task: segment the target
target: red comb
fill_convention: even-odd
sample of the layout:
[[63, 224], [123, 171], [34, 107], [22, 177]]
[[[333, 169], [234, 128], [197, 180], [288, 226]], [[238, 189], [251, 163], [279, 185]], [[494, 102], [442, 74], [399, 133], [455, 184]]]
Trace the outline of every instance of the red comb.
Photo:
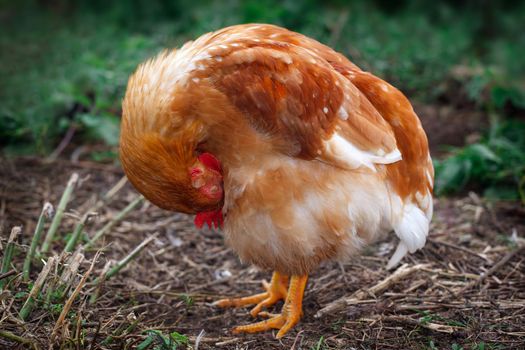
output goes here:
[[222, 212], [219, 208], [219, 210], [207, 212], [201, 212], [196, 214], [194, 221], [194, 223], [198, 229], [203, 227], [205, 222], [211, 230], [212, 227], [219, 228], [223, 228], [223, 221], [224, 221]]
[[203, 153], [198, 156], [198, 160], [204, 165], [208, 168], [216, 171], [220, 173], [221, 173], [221, 166], [219, 161], [212, 154], [208, 153]]

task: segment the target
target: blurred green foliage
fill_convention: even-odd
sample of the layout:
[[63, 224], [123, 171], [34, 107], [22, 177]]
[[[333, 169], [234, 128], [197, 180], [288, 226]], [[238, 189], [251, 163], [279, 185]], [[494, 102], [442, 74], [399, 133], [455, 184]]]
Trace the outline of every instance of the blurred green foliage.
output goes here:
[[486, 198], [493, 199], [509, 199], [513, 200], [520, 199], [525, 205], [525, 123], [520, 121], [506, 121], [502, 123], [494, 120], [488, 133], [481, 141], [459, 148], [451, 149], [452, 155], [442, 160], [434, 160], [436, 175], [436, 191], [437, 195], [461, 191], [469, 185], [481, 191]]
[[[393, 2], [385, 0], [366, 1], [260, 0], [193, 1], [147, 0], [116, 1], [96, 0], [21, 0], [0, 3], [0, 64], [0, 145], [9, 154], [32, 153], [46, 155], [52, 151], [69, 128], [74, 127], [76, 131], [75, 141], [101, 141], [109, 145], [117, 145], [120, 104], [128, 77], [139, 62], [167, 47], [175, 47], [203, 33], [229, 25], [252, 22], [274, 23], [313, 37], [339, 50], [364, 69], [369, 70], [391, 82], [412, 98], [429, 103], [447, 103], [450, 94], [458, 93], [450, 87], [450, 80], [463, 91], [474, 107], [507, 118], [515, 111], [525, 109], [525, 36], [523, 30], [525, 3], [517, 4], [512, 1], [444, 1], [424, 2], [413, 0]], [[507, 163], [501, 155], [492, 137], [488, 136], [480, 143], [454, 152], [453, 157], [438, 164], [438, 190], [444, 193], [461, 188], [484, 172], [487, 166], [504, 168]], [[460, 159], [470, 159], [471, 153], [483, 158], [483, 162], [462, 163], [462, 171], [454, 176], [450, 167], [459, 166]], [[522, 142], [493, 131], [519, 148]], [[492, 130], [500, 130], [500, 124], [492, 126]], [[492, 182], [480, 177], [480, 183]]]

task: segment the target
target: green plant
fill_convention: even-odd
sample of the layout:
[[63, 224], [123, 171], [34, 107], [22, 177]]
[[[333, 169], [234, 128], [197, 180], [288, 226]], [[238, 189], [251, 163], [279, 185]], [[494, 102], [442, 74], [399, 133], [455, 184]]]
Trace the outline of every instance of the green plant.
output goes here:
[[58, 19], [54, 13], [29, 9], [27, 13], [19, 13], [15, 24], [8, 21], [5, 30], [9, 33], [0, 38], [0, 49], [3, 53], [3, 62], [10, 62], [0, 67], [0, 78], [9, 88], [0, 90], [0, 98], [3, 102], [0, 108], [0, 136], [7, 151], [14, 154], [24, 152], [47, 154], [69, 127], [74, 126], [76, 130], [75, 137], [87, 141], [101, 141], [109, 145], [116, 145], [118, 140], [120, 104], [128, 77], [139, 62], [158, 51], [165, 45], [160, 44], [159, 33], [157, 37], [128, 32], [107, 21], [101, 21], [89, 13], [80, 18]]
[[314, 350], [321, 350], [325, 348], [324, 343], [324, 336], [321, 336], [319, 340], [315, 346], [310, 349]]
[[485, 350], [485, 345], [487, 345], [483, 342], [478, 342], [480, 343], [476, 343], [472, 345], [471, 349], [474, 350]]
[[29, 250], [24, 261], [23, 270], [23, 277], [25, 281], [29, 280], [29, 273], [31, 266], [32, 261], [35, 255], [37, 246], [39, 244], [41, 235], [43, 231], [44, 225], [46, 218], [52, 217], [53, 213], [53, 206], [48, 202], [46, 202], [43, 207], [42, 211], [39, 217], [33, 236]]
[[[7, 273], [11, 266], [12, 259], [15, 253], [15, 244], [18, 237], [21, 234], [22, 230], [20, 226], [15, 226], [11, 231], [4, 253], [0, 270], [0, 273], [3, 274]], [[2, 290], [4, 286], [8, 279], [4, 279], [0, 281], [0, 290]]]
[[181, 294], [179, 297], [185, 304], [187, 307], [191, 307], [194, 303], [194, 300], [192, 296], [187, 294]]
[[46, 253], [49, 249], [55, 235], [61, 223], [63, 214], [64, 214], [67, 205], [70, 200], [71, 196], [78, 181], [79, 177], [77, 173], [73, 173], [70, 178], [57, 207], [56, 212], [53, 218], [50, 226], [47, 232], [41, 249], [41, 253]]
[[431, 350], [438, 350], [438, 349], [435, 344], [434, 341], [430, 340], [429, 343], [428, 349], [429, 348]]
[[438, 321], [447, 325], [457, 327], [466, 327], [465, 323], [451, 319], [440, 316], [441, 315], [434, 314], [427, 310], [423, 311], [418, 311], [422, 316], [419, 318], [419, 322], [424, 325], [428, 324], [434, 321]]
[[158, 330], [149, 330], [144, 333], [148, 336], [144, 341], [137, 346], [137, 350], [141, 350], [148, 349], [151, 344], [154, 344], [153, 350], [176, 350], [179, 346], [188, 345], [188, 337], [175, 331], [167, 335]]
[[484, 196], [494, 199], [521, 199], [525, 204], [525, 123], [514, 120], [510, 120], [502, 122], [495, 121], [488, 133], [478, 142], [468, 145], [463, 148], [451, 148], [451, 155], [442, 160], [435, 160], [436, 180], [436, 194], [445, 194], [461, 191], [468, 186], [482, 188]]

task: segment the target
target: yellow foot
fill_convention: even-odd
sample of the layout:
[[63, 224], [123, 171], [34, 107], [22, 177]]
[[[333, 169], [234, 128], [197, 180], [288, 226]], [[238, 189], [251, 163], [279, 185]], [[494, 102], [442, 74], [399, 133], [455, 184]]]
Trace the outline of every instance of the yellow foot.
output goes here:
[[[272, 329], [280, 329], [276, 336], [277, 340], [281, 338], [294, 326], [298, 323], [302, 315], [302, 300], [308, 276], [304, 275], [305, 276], [292, 276], [291, 278], [286, 300], [280, 315], [272, 315], [264, 313], [265, 316], [274, 316], [264, 321], [237, 327], [233, 329], [233, 334], [244, 333], [253, 333], [260, 332]], [[262, 312], [260, 316], [264, 316]]]
[[263, 280], [263, 286], [266, 290], [266, 292], [242, 298], [232, 298], [222, 299], [215, 302], [213, 304], [220, 307], [239, 307], [248, 305], [257, 304], [249, 313], [254, 317], [255, 317], [261, 312], [262, 308], [268, 307], [273, 305], [280, 300], [285, 300], [287, 296], [287, 287], [289, 278], [275, 271], [270, 284]]

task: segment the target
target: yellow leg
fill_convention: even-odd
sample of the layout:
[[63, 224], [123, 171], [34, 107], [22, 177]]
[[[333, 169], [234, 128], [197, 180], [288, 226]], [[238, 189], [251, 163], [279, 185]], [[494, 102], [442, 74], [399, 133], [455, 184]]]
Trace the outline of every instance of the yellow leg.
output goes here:
[[242, 298], [232, 298], [222, 299], [214, 302], [214, 305], [221, 307], [239, 307], [248, 305], [257, 304], [249, 313], [254, 317], [255, 317], [261, 312], [262, 308], [271, 306], [280, 300], [286, 299], [287, 295], [287, 288], [289, 277], [274, 271], [270, 284], [263, 280], [263, 286], [266, 290], [266, 292]]
[[285, 303], [280, 314], [266, 320], [259, 322], [234, 328], [233, 333], [254, 333], [264, 331], [271, 329], [279, 329], [276, 338], [279, 339], [283, 337], [290, 329], [298, 323], [302, 315], [302, 303], [305, 287], [309, 276], [306, 275], [302, 276], [291, 276], [290, 283]]

